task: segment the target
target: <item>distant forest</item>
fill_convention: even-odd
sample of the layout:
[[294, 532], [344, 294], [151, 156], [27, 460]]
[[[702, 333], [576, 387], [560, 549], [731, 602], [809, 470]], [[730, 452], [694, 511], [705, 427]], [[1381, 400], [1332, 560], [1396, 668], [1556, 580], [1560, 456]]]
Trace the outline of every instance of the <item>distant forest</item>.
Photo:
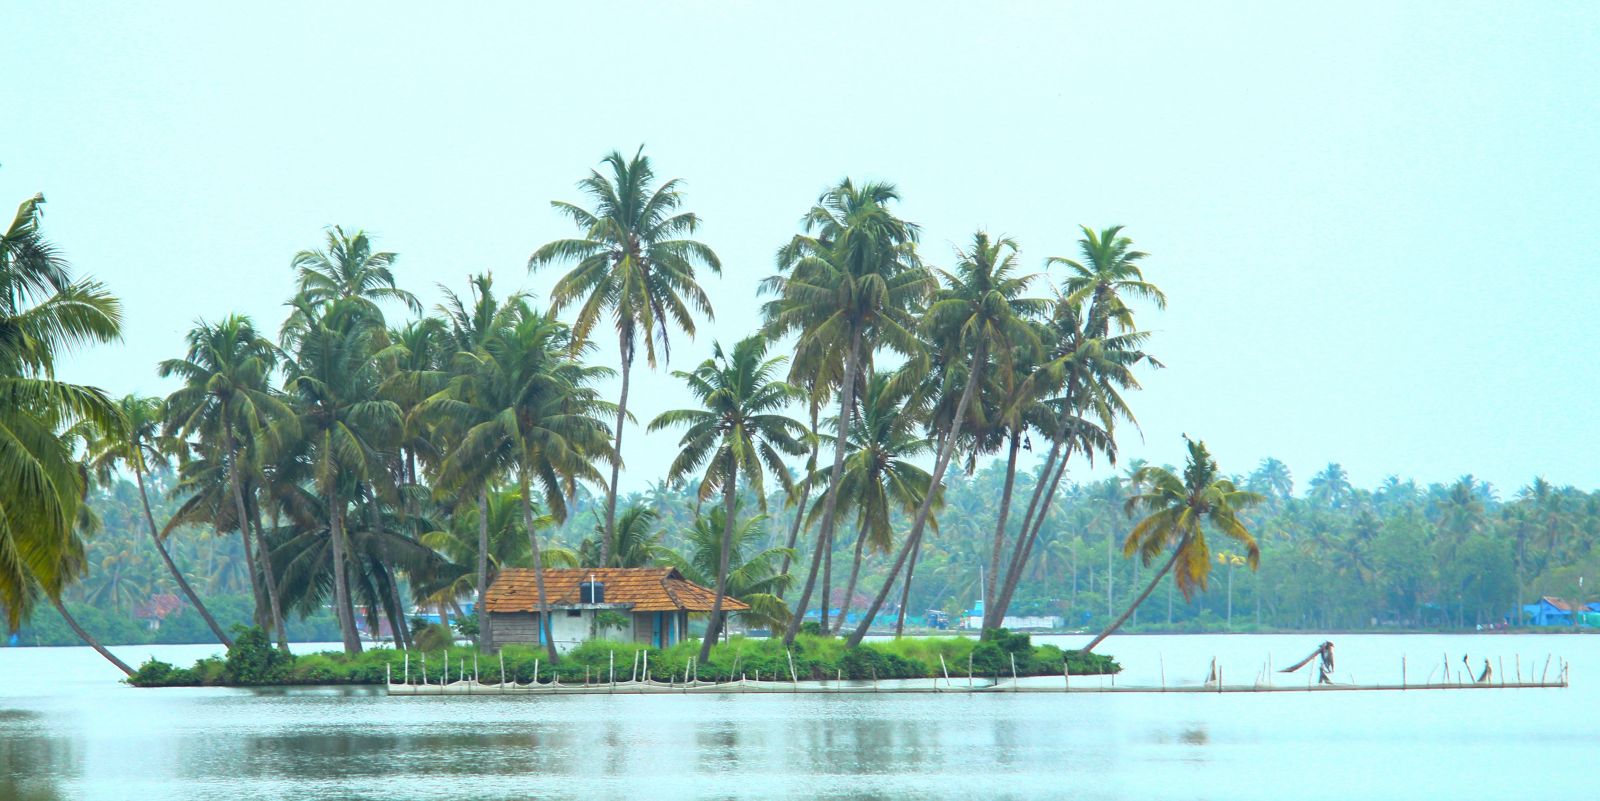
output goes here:
[[[1253, 573], [1221, 552], [1207, 590], [1186, 603], [1169, 578], [1136, 613], [1134, 628], [1150, 631], [1411, 628], [1455, 628], [1515, 622], [1514, 609], [1540, 596], [1576, 597], [1580, 576], [1600, 576], [1595, 532], [1600, 529], [1600, 495], [1538, 480], [1508, 493], [1470, 476], [1429, 487], [1391, 477], [1373, 490], [1352, 487], [1339, 465], [1330, 465], [1299, 487], [1281, 462], [1268, 458], [1253, 472], [1234, 480], [1269, 499], [1245, 515], [1262, 548], [1260, 571]], [[1020, 586], [1010, 613], [1062, 615], [1069, 626], [1096, 629], [1124, 607], [1150, 575], [1137, 559], [1123, 558], [1120, 545], [1132, 522], [1123, 513], [1125, 478], [1065, 485], [1040, 534], [1040, 545]], [[168, 614], [157, 631], [134, 615], [158, 611], [151, 598], [177, 593], [143, 530], [137, 490], [129, 481], [119, 481], [97, 490], [91, 502], [101, 527], [89, 544], [90, 571], [67, 595], [68, 604], [92, 630], [113, 642], [206, 642], [212, 639], [199, 617], [182, 607]], [[907, 611], [914, 622], [931, 609], [956, 615], [973, 607], [992, 535], [1005, 462], [996, 459], [970, 475], [952, 476], [938, 532], [929, 537], [914, 580]], [[167, 540], [187, 577], [224, 622], [247, 623], [252, 614], [249, 581], [237, 536], [181, 530]], [[655, 516], [649, 536], [665, 549], [684, 550], [697, 518], [693, 488], [660, 486], [624, 497], [622, 507], [651, 509]], [[576, 553], [599, 524], [600, 503], [585, 495], [568, 525], [554, 531], [551, 539]], [[25, 644], [77, 644], [55, 615], [40, 615], [18, 637]], [[794, 511], [776, 494], [769, 500], [763, 547], [781, 547]], [[295, 640], [337, 640], [338, 624], [327, 611], [289, 624]], [[885, 559], [867, 559], [851, 608], [858, 610], [881, 584]], [[164, 498], [171, 474], [155, 476], [151, 487], [160, 520], [175, 506]], [[832, 555], [836, 571], [849, 568], [853, 535]], [[832, 589], [835, 610], [845, 606], [842, 576]], [[1033, 476], [1018, 479], [1025, 493]]]

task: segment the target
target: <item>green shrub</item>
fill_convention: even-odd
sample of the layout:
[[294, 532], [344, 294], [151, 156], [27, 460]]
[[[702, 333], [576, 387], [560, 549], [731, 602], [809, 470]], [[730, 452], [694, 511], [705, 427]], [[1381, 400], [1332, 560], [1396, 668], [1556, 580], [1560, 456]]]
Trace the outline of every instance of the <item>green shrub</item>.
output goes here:
[[235, 643], [228, 651], [222, 675], [229, 684], [244, 686], [282, 683], [287, 676], [292, 657], [274, 648], [262, 628], [235, 626]]

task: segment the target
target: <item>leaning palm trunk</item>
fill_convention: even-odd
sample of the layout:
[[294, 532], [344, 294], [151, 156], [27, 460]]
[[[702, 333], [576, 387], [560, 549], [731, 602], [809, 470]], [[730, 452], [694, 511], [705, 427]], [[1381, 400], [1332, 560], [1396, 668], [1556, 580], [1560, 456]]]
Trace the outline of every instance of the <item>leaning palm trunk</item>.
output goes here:
[[919, 507], [906, 541], [885, 579], [882, 587], [867, 610], [862, 621], [847, 642], [847, 647], [854, 648], [860, 644], [895, 583], [895, 579], [906, 565], [909, 556], [918, 546], [929, 518], [932, 506], [941, 488], [944, 475], [959, 439], [962, 427], [976, 388], [980, 381], [987, 354], [987, 339], [978, 343], [967, 382], [957, 406], [949, 431], [938, 454], [927, 492]]
[[[1020, 431], [1014, 431], [1010, 438], [1006, 472], [992, 547], [989, 574], [991, 578], [984, 601], [986, 613], [985, 627], [989, 625], [987, 620], [992, 617], [996, 602], [1000, 596], [1001, 582], [994, 580], [1001, 575], [1001, 560], [1005, 542], [1005, 536], [1016, 473], [1016, 466], [1020, 444]], [[1022, 541], [1019, 535], [1019, 548]]]
[[[796, 507], [796, 515], [791, 527], [779, 572], [780, 576], [788, 576], [793, 553], [806, 516], [805, 512], [812, 488], [812, 475], [815, 471], [819, 450], [817, 435], [818, 408], [816, 403], [812, 403], [810, 432], [812, 436], [812, 447], [810, 456], [806, 466], [806, 475], [800, 486], [800, 497]], [[775, 596], [781, 600], [788, 584], [784, 583], [776, 587]]]
[[[261, 517], [259, 502], [253, 509], [253, 522], [257, 539], [261, 547], [262, 556], [263, 582], [266, 587], [269, 607], [280, 651], [289, 653], [288, 636], [278, 594], [278, 586], [271, 558], [270, 550], [266, 547], [267, 539]], [[275, 530], [279, 524], [275, 514]]]
[[1189, 543], [1190, 536], [1186, 534], [1174, 549], [1172, 554], [1159, 571], [1123, 613], [1081, 650], [1082, 653], [1088, 653], [1100, 643], [1116, 631], [1132, 616], [1139, 606], [1144, 602], [1170, 570]]
[[129, 665], [110, 652], [93, 637], [85, 631], [69, 613], [59, 598], [51, 597], [50, 601], [74, 633], [86, 644], [127, 675], [132, 676], [135, 672]]
[[[738, 474], [738, 465], [735, 461], [724, 481], [724, 496], [725, 524], [720, 548], [716, 590], [712, 610], [699, 656], [701, 663], [709, 660], [711, 651], [725, 622], [722, 609], [726, 595], [731, 547], [735, 526], [736, 489]], [[734, 457], [730, 451], [730, 460]]]
[[480, 649], [495, 649], [491, 624], [485, 605], [487, 585], [488, 561], [488, 507], [487, 486], [479, 487], [478, 500], [478, 549], [475, 609], [478, 621], [478, 633], [477, 644]]
[[[335, 595], [334, 604], [345, 652], [352, 655], [360, 653], [362, 649], [354, 618], [346, 567], [346, 551], [343, 504], [337, 497], [336, 478], [331, 464], [331, 452], [326, 458], [330, 463], [325, 465], [324, 494], [329, 519]], [[324, 442], [325, 453], [331, 447], [331, 443]]]
[[852, 334], [842, 379], [834, 458], [829, 483], [824, 500], [823, 515], [816, 548], [806, 583], [783, 640], [786, 645], [792, 644], [800, 629], [809, 603], [825, 548], [830, 544], [838, 498], [838, 490], [844, 467], [849, 427], [854, 410], [855, 388], [861, 344], [861, 333], [858, 327]]
[[629, 332], [619, 336], [621, 354], [621, 385], [611, 465], [611, 477], [607, 489], [607, 501], [605, 535], [601, 540], [600, 563], [602, 567], [608, 567], [615, 535], [615, 521], [617, 501], [617, 489], [622, 461], [622, 452], [624, 425], [626, 420], [630, 373], [633, 355]]
[[[520, 481], [521, 500], [525, 529], [529, 539], [535, 579], [537, 608], [539, 609], [540, 625], [549, 660], [552, 665], [558, 663], [559, 655], [553, 637], [553, 631], [550, 619], [550, 611], [547, 606], [543, 562], [534, 521], [533, 508], [531, 498], [531, 481], [526, 469], [519, 471]], [[487, 608], [483, 612], [487, 617]]]
[[831, 632], [836, 637], [845, 624], [851, 605], [863, 558], [863, 548], [865, 541], [864, 532], [858, 531], [854, 551], [852, 567], [844, 592], [844, 599], [835, 625]]
[[[1052, 450], [1052, 456], [1041, 475], [1042, 481], [1036, 489], [1028, 514], [1024, 519], [1023, 528], [1004, 579], [1003, 586], [993, 610], [986, 609], [986, 615], [992, 623], [985, 623], [991, 627], [998, 627], [1003, 619], [1019, 583], [1026, 564], [1036, 543], [1046, 515], [1064, 476], [1068, 461], [1073, 451], [1071, 447], [1063, 447], [1058, 443]], [[1052, 478], [1050, 469], [1053, 462], [1056, 470]]]
[[161, 538], [154, 522], [146, 488], [143, 469], [136, 466], [134, 471], [144, 514], [152, 540], [163, 562], [174, 579], [180, 590], [219, 640], [227, 648], [232, 648], [233, 642], [224, 632], [178, 568]]
[[267, 599], [270, 616], [280, 651], [290, 653], [285, 622], [278, 595], [278, 586], [271, 559], [271, 555], [261, 517], [259, 502], [252, 509], [253, 524], [259, 551], [262, 579]]
[[895, 638], [902, 638], [907, 614], [907, 606], [909, 602], [909, 596], [916, 566], [920, 552], [920, 548], [913, 550], [907, 565], [905, 578], [903, 582], [900, 606], [896, 619]]

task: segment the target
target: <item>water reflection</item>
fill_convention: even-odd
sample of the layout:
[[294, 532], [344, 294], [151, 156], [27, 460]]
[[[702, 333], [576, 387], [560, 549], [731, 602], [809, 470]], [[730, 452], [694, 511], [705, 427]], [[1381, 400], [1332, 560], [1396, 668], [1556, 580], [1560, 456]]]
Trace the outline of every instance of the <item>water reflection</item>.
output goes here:
[[79, 772], [78, 758], [69, 739], [44, 733], [45, 719], [43, 715], [29, 710], [0, 709], [0, 799], [14, 799], [18, 801], [55, 801], [67, 798], [60, 785], [62, 779]]

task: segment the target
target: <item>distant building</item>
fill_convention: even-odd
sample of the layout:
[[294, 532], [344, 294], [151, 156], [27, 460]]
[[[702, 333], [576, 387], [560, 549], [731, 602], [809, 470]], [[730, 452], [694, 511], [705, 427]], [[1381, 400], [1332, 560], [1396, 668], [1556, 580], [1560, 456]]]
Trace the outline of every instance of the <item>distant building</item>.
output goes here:
[[[1059, 629], [1064, 627], [1064, 619], [1059, 615], [1007, 615], [1002, 618], [1001, 627], [1010, 630], [1037, 629]], [[973, 609], [960, 618], [960, 629], [977, 630], [983, 628], [984, 605], [982, 600], [977, 600]]]
[[[547, 607], [539, 607], [534, 569], [510, 568], [502, 570], [486, 594], [485, 607], [489, 615], [494, 647], [512, 644], [543, 645], [543, 614], [549, 614], [552, 637], [558, 650], [563, 653], [592, 638], [644, 643], [655, 647], [668, 647], [686, 638], [689, 614], [710, 613], [715, 599], [715, 591], [686, 580], [675, 568], [595, 568], [547, 569], [543, 570]], [[748, 605], [730, 597], [722, 603], [725, 613], [747, 611]]]
[[1600, 625], [1600, 602], [1590, 602], [1581, 604], [1545, 595], [1537, 602], [1522, 606], [1523, 617], [1527, 625], [1536, 626], [1570, 627], [1574, 625], [1573, 610], [1576, 605], [1579, 611], [1579, 622], [1583, 625]]

